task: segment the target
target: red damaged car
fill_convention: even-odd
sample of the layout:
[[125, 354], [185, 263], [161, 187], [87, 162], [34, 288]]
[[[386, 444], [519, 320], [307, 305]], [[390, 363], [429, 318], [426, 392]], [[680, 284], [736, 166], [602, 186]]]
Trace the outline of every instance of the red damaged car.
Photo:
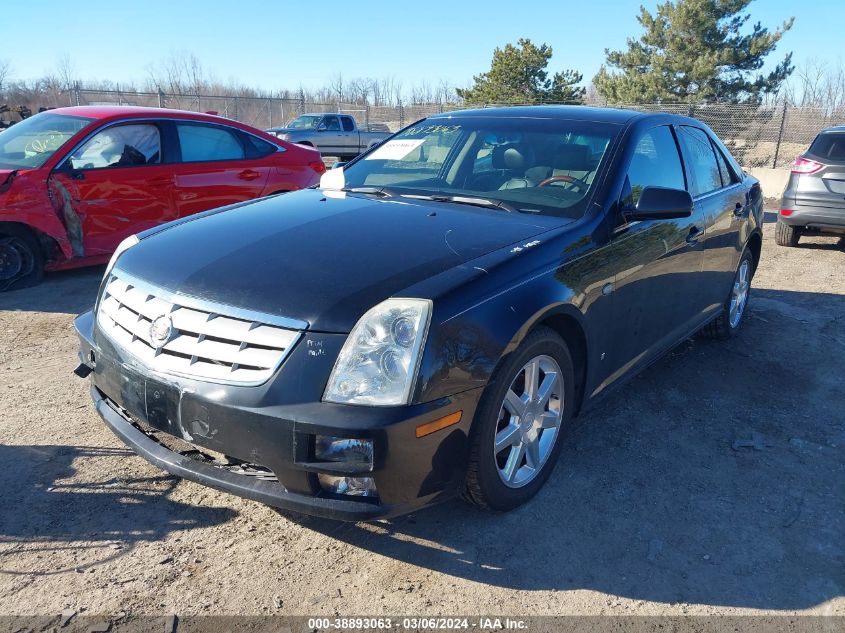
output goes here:
[[198, 212], [267, 195], [304, 188], [316, 183], [325, 169], [317, 150], [285, 142], [252, 127], [217, 116], [163, 109], [118, 106], [110, 107], [85, 106], [56, 109], [33, 116], [0, 133], [0, 291], [37, 283], [44, 270], [58, 270], [106, 262], [123, 239], [144, 229]]

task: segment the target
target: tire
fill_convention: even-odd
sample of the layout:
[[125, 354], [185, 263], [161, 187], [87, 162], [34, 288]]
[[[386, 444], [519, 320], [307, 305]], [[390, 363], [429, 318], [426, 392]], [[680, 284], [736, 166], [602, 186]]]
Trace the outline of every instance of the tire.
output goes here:
[[[533, 331], [495, 372], [482, 398], [476, 413], [472, 431], [469, 462], [463, 496], [467, 501], [485, 509], [507, 511], [527, 502], [541, 489], [553, 470], [563, 444], [562, 438], [575, 411], [575, 375], [573, 359], [565, 342], [553, 331], [544, 326]], [[527, 367], [535, 361], [539, 370], [534, 384], [541, 388], [535, 391], [541, 395], [548, 380], [548, 395], [544, 405], [541, 399], [529, 400], [526, 385]], [[522, 415], [516, 414], [514, 397], [521, 407]], [[498, 452], [495, 445], [497, 436], [502, 441]]]
[[801, 229], [787, 224], [778, 219], [775, 229], [775, 241], [777, 245], [790, 247], [794, 247], [798, 245], [801, 234]]
[[739, 330], [742, 324], [750, 293], [754, 270], [753, 257], [750, 250], [746, 249], [741, 257], [730, 293], [718, 317], [703, 328], [701, 332], [707, 337], [717, 340], [727, 340], [734, 337]]
[[40, 282], [43, 277], [44, 258], [42, 250], [34, 234], [24, 226], [12, 224], [0, 224], [0, 292], [25, 288], [35, 285]]

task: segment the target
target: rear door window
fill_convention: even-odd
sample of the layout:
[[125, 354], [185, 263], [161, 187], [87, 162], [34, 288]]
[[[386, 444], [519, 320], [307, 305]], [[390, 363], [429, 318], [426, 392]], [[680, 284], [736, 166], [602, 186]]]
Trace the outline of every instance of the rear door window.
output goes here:
[[219, 126], [197, 124], [177, 123], [176, 126], [183, 162], [200, 162], [245, 159], [244, 147], [234, 132]]
[[694, 178], [692, 194], [694, 197], [704, 195], [722, 188], [722, 179], [718, 162], [708, 135], [701, 129], [688, 126], [678, 126], [686, 159]]
[[355, 127], [353, 120], [347, 116], [343, 116], [341, 119], [343, 127], [343, 131], [349, 132], [354, 131]]

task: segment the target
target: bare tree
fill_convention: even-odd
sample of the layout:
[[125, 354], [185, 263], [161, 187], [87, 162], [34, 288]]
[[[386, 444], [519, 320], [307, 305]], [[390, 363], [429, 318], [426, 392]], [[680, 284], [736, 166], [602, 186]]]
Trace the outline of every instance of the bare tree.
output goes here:
[[845, 106], [845, 67], [841, 58], [836, 64], [818, 59], [809, 59], [803, 65], [796, 69], [794, 76], [787, 84], [782, 95], [783, 100], [791, 105], [821, 108], [829, 110], [834, 110]]
[[4, 88], [6, 87], [6, 83], [7, 79], [11, 76], [12, 72], [12, 68], [10, 60], [4, 60], [0, 59], [0, 93], [3, 93]]
[[75, 66], [69, 55], [65, 53], [58, 58], [56, 65], [56, 75], [60, 86], [62, 90], [68, 90], [72, 89], [77, 80], [77, 78]]

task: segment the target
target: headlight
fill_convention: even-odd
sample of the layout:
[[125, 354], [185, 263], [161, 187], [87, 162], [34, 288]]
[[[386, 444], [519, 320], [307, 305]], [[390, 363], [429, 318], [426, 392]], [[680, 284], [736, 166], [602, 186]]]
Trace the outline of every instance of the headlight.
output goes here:
[[378, 406], [403, 405], [408, 403], [416, 376], [420, 354], [427, 332], [431, 313], [431, 300], [395, 298], [386, 300], [368, 311], [356, 324], [344, 345], [333, 368], [324, 396], [325, 401], [352, 404]]
[[133, 234], [122, 241], [117, 247], [108, 263], [104, 274], [104, 278], [108, 276], [121, 254], [133, 246], [139, 243], [139, 238]]
[[287, 141], [291, 138], [289, 133], [278, 133], [277, 136], [279, 139]]

